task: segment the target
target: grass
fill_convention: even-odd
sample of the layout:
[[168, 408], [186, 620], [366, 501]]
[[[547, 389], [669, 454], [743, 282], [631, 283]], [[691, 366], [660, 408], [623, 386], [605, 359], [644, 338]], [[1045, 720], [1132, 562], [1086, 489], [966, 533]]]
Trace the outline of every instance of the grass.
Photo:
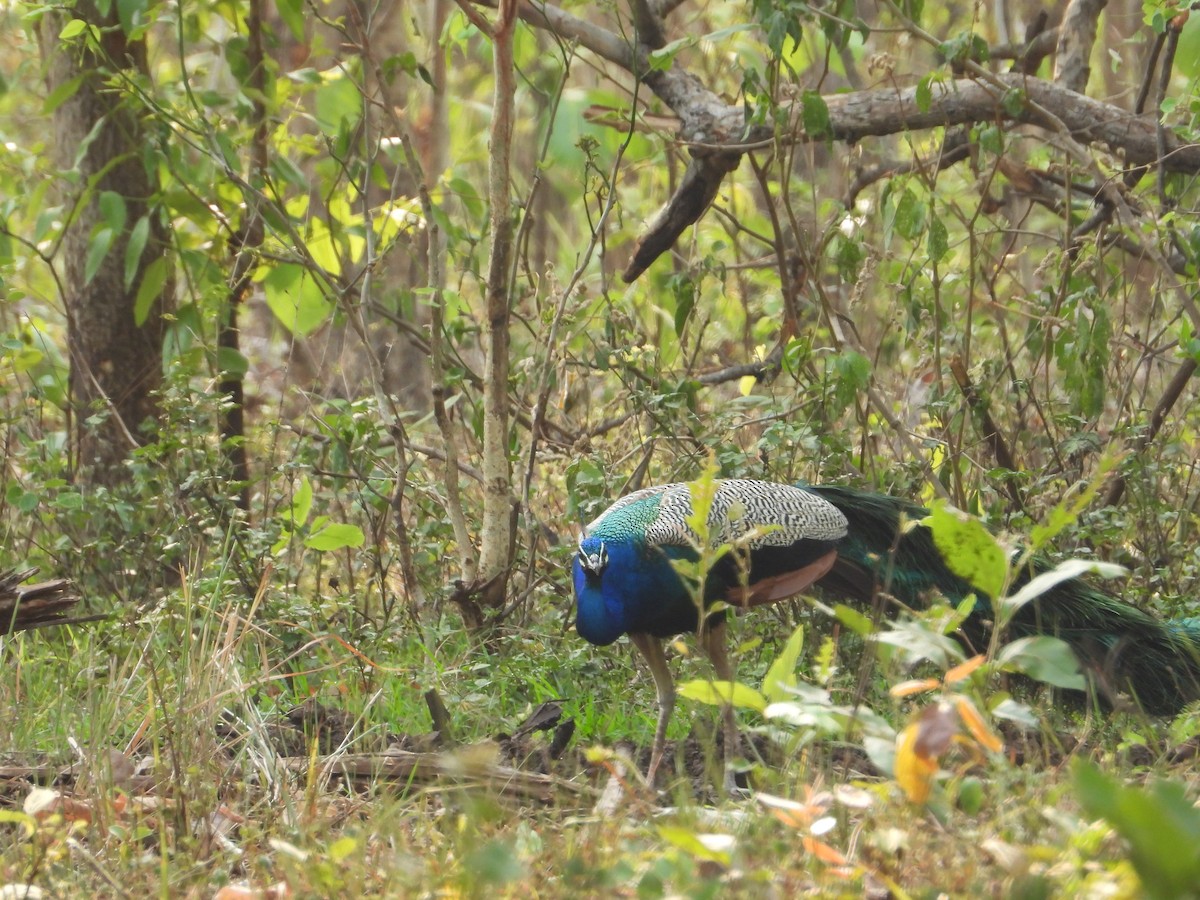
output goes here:
[[[624, 649], [591, 650], [570, 635], [522, 634], [509, 638], [502, 661], [482, 653], [453, 630], [364, 648], [310, 633], [298, 645], [285, 623], [256, 620], [262, 606], [239, 610], [187, 585], [159, 608], [127, 622], [6, 637], [0, 645], [0, 734], [8, 762], [76, 764], [73, 787], [36, 816], [25, 815], [34, 785], [19, 779], [4, 781], [0, 815], [0, 882], [39, 886], [47, 896], [210, 897], [235, 884], [257, 897], [443, 896], [463, 897], [847, 895], [889, 891], [895, 896], [1136, 896], [1139, 880], [1114, 829], [1081, 813], [1069, 758], [1083, 756], [1135, 782], [1167, 775], [1197, 790], [1190, 762], [1172, 763], [1166, 732], [1136, 717], [1098, 718], [1037, 705], [1043, 723], [1022, 766], [999, 754], [947, 753], [928, 805], [912, 804], [894, 778], [863, 774], [862, 754], [848, 753], [844, 742], [792, 732], [794, 750], [757, 773], [758, 783], [776, 801], [715, 799], [702, 785], [719, 781], [714, 752], [699, 783], [684, 774], [664, 786], [665, 809], [632, 776], [613, 808], [596, 812], [593, 794], [558, 793], [552, 802], [529, 801], [478, 785], [470, 768], [496, 759], [488, 739], [511, 728], [540, 701], [560, 695], [578, 727], [575, 743], [553, 774], [599, 791], [614, 763], [610, 754], [589, 765], [583, 751], [631, 739], [644, 747], [653, 728], [653, 688]], [[349, 790], [323, 756], [289, 770], [274, 753], [283, 712], [299, 701], [298, 684], [348, 716], [354, 727], [335, 758], [380, 747], [386, 732], [423, 734], [431, 725], [420, 695], [432, 686], [444, 697], [459, 732], [464, 777], [406, 786], [374, 780]], [[778, 645], [741, 626], [743, 680], [756, 685]], [[701, 745], [718, 731], [713, 710], [683, 701], [671, 733], [681, 739], [694, 721]], [[914, 705], [873, 694], [870, 702], [900, 728]], [[1072, 753], [1061, 754], [1047, 737], [1062, 731], [1081, 741]], [[683, 677], [704, 677], [702, 662], [685, 660]], [[846, 685], [854, 682], [853, 660], [842, 660]], [[1182, 719], [1173, 734], [1187, 737], [1190, 719]], [[756, 716], [744, 715], [746, 731], [762, 724]], [[999, 688], [984, 683], [981, 705]]]

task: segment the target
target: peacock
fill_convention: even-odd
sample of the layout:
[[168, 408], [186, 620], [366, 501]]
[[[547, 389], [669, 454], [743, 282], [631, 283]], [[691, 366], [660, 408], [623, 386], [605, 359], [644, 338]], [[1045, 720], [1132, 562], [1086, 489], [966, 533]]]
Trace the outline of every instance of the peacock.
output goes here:
[[[725, 609], [753, 607], [782, 600], [814, 587], [834, 597], [867, 604], [883, 593], [911, 608], [921, 608], [938, 594], [955, 603], [976, 593], [976, 604], [961, 633], [962, 641], [979, 647], [987, 638], [992, 616], [990, 599], [950, 570], [937, 549], [930, 529], [920, 524], [929, 511], [900, 498], [838, 486], [787, 485], [753, 480], [715, 480], [707, 518], [708, 545], [728, 548], [706, 572], [702, 593], [691, 590], [679, 573], [678, 560], [697, 561], [700, 542], [693, 524], [693, 485], [680, 482], [642, 489], [619, 499], [586, 527], [573, 563], [577, 632], [594, 645], [609, 645], [625, 634], [644, 656], [656, 686], [659, 714], [646, 778], [652, 784], [663, 755], [666, 731], [675, 701], [674, 683], [663, 651], [663, 639], [695, 631], [720, 680], [734, 680], [725, 645]], [[1146, 713], [1172, 714], [1200, 695], [1200, 619], [1162, 621], [1078, 578], [1062, 581], [1020, 609], [1008, 625], [1010, 637], [1052, 633], [1070, 644], [1101, 697], [1113, 699], [1119, 691], [1128, 692]], [[1014, 591], [1050, 565], [1037, 559], [1015, 578]], [[736, 742], [731, 708], [724, 716], [727, 756]], [[701, 617], [697, 593], [706, 612], [720, 599], [728, 604]]]

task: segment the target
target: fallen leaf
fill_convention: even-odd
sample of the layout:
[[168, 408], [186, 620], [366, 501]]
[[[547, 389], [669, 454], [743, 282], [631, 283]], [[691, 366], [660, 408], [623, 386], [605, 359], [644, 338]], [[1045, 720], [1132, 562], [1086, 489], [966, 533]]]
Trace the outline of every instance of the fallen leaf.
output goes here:
[[807, 836], [802, 839], [802, 843], [806, 851], [821, 861], [829, 865], [840, 866], [848, 865], [848, 860], [837, 850], [829, 845]]

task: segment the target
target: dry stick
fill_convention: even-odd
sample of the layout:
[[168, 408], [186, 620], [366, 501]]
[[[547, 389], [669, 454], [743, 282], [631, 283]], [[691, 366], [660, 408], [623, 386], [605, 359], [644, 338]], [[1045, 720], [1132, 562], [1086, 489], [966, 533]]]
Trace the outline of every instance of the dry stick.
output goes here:
[[[1145, 107], [1153, 81], [1153, 77], [1161, 51], [1165, 41], [1167, 32], [1165, 31], [1156, 36], [1146, 67], [1143, 79], [1135, 104], [1134, 110], [1135, 114], [1140, 115], [1144, 113]], [[1135, 172], [1144, 170], [1131, 170]]]
[[[801, 271], [794, 278], [788, 257], [782, 225], [774, 202], [765, 202], [765, 206], [771, 226], [773, 237], [767, 241], [774, 255], [776, 268], [779, 275], [785, 316], [778, 342], [771, 355], [777, 366], [782, 359], [784, 345], [799, 329], [800, 315], [796, 299], [806, 275]], [[771, 198], [766, 170], [757, 163], [754, 154], [748, 154], [749, 162], [756, 179], [765, 198]], [[760, 379], [762, 371], [747, 374], [753, 374]], [[785, 166], [781, 158], [781, 170]]]
[[780, 367], [786, 342], [780, 341], [763, 359], [752, 362], [730, 366], [722, 369], [695, 376], [694, 380], [699, 383], [708, 386], [726, 383], [748, 376], [752, 376], [761, 381], [766, 380], [776, 372]]
[[[1147, 429], [1134, 443], [1134, 453], [1140, 453], [1150, 445], [1160, 431], [1167, 415], [1178, 399], [1197, 369], [1198, 365], [1195, 359], [1189, 358], [1182, 363], [1152, 411]], [[1103, 505], [1112, 506], [1120, 502], [1126, 487], [1125, 475], [1118, 474], [1111, 483], [1103, 499]]]
[[[843, 197], [842, 204], [848, 210], [853, 210], [859, 194], [868, 187], [881, 180], [926, 170], [930, 165], [930, 161], [915, 156], [912, 160], [905, 162], [893, 162], [880, 165], [859, 172]], [[933, 165], [940, 172], [969, 157], [971, 148], [961, 128], [948, 133]]]
[[1053, 80], [1074, 91], [1081, 94], [1085, 91], [1090, 75], [1089, 62], [1100, 15], [1108, 0], [1069, 0], [1060, 25], [1053, 76]]

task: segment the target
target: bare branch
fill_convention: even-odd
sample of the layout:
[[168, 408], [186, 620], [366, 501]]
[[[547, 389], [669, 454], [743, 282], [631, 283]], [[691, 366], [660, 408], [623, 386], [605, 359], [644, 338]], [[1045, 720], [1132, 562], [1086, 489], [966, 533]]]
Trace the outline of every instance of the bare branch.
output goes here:
[[[1172, 133], [1160, 132], [1156, 117], [1132, 115], [1117, 106], [1086, 97], [1069, 87], [1086, 84], [1086, 74], [1075, 61], [1060, 62], [1058, 85], [1020, 73], [995, 74], [976, 67], [974, 79], [962, 78], [934, 85], [932, 101], [918, 103], [918, 88], [857, 91], [824, 98], [830, 116], [828, 133], [807, 135], [797, 116], [784, 138], [794, 141], [826, 140], [857, 141], [866, 137], [1000, 120], [1039, 125], [1061, 133], [1062, 138], [1081, 144], [1101, 144], [1122, 155], [1127, 166], [1159, 165], [1169, 171], [1200, 172], [1200, 146], [1185, 143]], [[704, 213], [719, 189], [722, 178], [737, 167], [738, 154], [780, 140], [773, 123], [747, 127], [742, 106], [728, 105], [693, 76], [677, 66], [667, 71], [648, 71], [645, 54], [614, 34], [549, 5], [519, 7], [522, 20], [572, 40], [636, 75], [680, 117], [679, 137], [695, 156], [678, 190], [641, 240], [623, 278], [628, 281], [637, 277]], [[1069, 22], [1058, 30], [1058, 53], [1069, 56], [1090, 45], [1095, 30], [1088, 17], [1098, 15], [1106, 0], [1073, 0], [1068, 10]], [[1050, 30], [1026, 42], [1026, 59], [1041, 53]], [[666, 7], [635, 5], [649, 16]]]
[[741, 159], [741, 153], [724, 153], [692, 158], [677, 191], [639, 240], [633, 257], [621, 277], [627, 283], [631, 283], [657, 258], [672, 247], [683, 232], [700, 218], [712, 203], [726, 175], [736, 169]]

